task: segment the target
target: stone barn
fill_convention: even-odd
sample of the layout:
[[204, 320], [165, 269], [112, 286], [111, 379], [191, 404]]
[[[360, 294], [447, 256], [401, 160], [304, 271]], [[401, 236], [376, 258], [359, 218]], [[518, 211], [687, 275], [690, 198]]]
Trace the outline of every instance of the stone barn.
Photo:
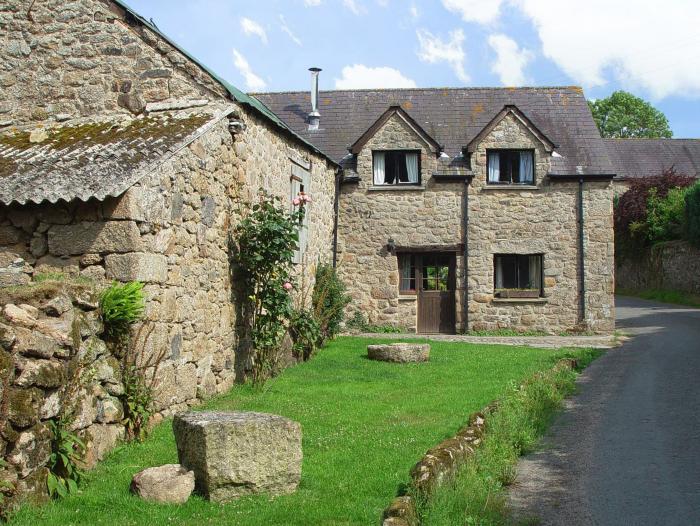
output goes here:
[[[0, 284], [11, 288], [57, 273], [92, 280], [100, 289], [113, 280], [145, 282], [148, 354], [164, 353], [153, 409], [162, 415], [171, 414], [211, 395], [228, 389], [246, 370], [245, 359], [237, 359], [239, 303], [231, 269], [230, 231], [238, 218], [239, 203], [255, 198], [260, 187], [288, 202], [301, 189], [313, 196], [305, 224], [298, 270], [311, 277], [318, 262], [332, 262], [337, 164], [289, 128], [266, 107], [213, 74], [122, 2], [105, 0], [5, 2], [0, 11]], [[43, 309], [62, 316], [65, 311], [42, 305], [26, 307], [29, 319], [12, 306], [4, 321], [22, 327], [3, 343], [14, 352], [14, 375], [13, 399], [24, 401], [29, 417], [10, 412], [15, 431], [26, 435], [0, 438], [1, 453], [45, 435], [45, 422], [54, 412], [41, 409], [41, 401], [58, 387], [24, 372], [60, 366], [63, 345], [72, 345], [65, 333], [37, 350], [36, 341], [45, 341], [47, 322], [41, 320]], [[103, 408], [116, 403], [102, 387], [85, 404], [77, 428], [91, 429], [105, 452], [120, 434], [115, 420], [105, 420]], [[21, 481], [27, 479], [42, 463], [14, 457]]]

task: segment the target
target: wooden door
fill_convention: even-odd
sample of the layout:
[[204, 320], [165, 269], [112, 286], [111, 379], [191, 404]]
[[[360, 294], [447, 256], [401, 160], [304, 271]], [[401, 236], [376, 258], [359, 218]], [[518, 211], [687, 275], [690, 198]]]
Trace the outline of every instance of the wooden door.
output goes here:
[[438, 333], [455, 334], [455, 256], [451, 254], [424, 254], [418, 258], [417, 267], [418, 278], [417, 282], [418, 304], [418, 333]]

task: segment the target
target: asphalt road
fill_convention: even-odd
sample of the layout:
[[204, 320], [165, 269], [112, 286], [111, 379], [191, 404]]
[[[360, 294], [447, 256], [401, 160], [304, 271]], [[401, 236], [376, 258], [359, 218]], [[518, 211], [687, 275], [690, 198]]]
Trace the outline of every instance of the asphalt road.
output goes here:
[[584, 525], [700, 525], [700, 310], [626, 298], [617, 298], [617, 326], [634, 337], [598, 359], [580, 376], [578, 393], [566, 402], [565, 410], [558, 416], [538, 451], [523, 458], [518, 467], [518, 476], [508, 496], [515, 520], [531, 519], [534, 524], [575, 526]]

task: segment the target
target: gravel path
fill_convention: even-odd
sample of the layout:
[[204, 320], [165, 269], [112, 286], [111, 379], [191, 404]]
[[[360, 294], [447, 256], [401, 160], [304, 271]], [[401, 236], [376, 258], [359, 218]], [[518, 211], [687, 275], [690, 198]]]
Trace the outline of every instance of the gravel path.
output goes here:
[[605, 349], [613, 347], [616, 343], [614, 337], [597, 335], [589, 336], [481, 336], [459, 335], [429, 334], [431, 335], [407, 333], [361, 333], [352, 335], [357, 337], [368, 338], [405, 340], [418, 339], [428, 339], [437, 341], [460, 342], [478, 344], [508, 345], [558, 349], [565, 347], [578, 348], [596, 348]]
[[518, 468], [518, 477], [510, 492], [509, 498], [516, 522], [531, 518], [535, 525], [700, 525], [700, 310], [666, 305], [643, 300], [617, 298], [617, 326], [635, 337], [594, 362], [579, 378], [579, 393], [567, 401], [564, 411], [558, 416], [538, 451], [523, 458]]

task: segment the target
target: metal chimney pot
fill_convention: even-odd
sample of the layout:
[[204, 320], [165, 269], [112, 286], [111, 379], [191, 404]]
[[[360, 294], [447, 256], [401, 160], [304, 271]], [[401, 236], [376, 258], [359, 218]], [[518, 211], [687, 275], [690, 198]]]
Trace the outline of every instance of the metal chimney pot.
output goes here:
[[318, 78], [319, 74], [322, 70], [319, 68], [313, 67], [308, 69], [311, 73], [311, 111], [308, 116], [309, 129], [312, 130], [318, 129], [320, 121], [320, 114], [318, 110], [318, 93], [319, 95]]

